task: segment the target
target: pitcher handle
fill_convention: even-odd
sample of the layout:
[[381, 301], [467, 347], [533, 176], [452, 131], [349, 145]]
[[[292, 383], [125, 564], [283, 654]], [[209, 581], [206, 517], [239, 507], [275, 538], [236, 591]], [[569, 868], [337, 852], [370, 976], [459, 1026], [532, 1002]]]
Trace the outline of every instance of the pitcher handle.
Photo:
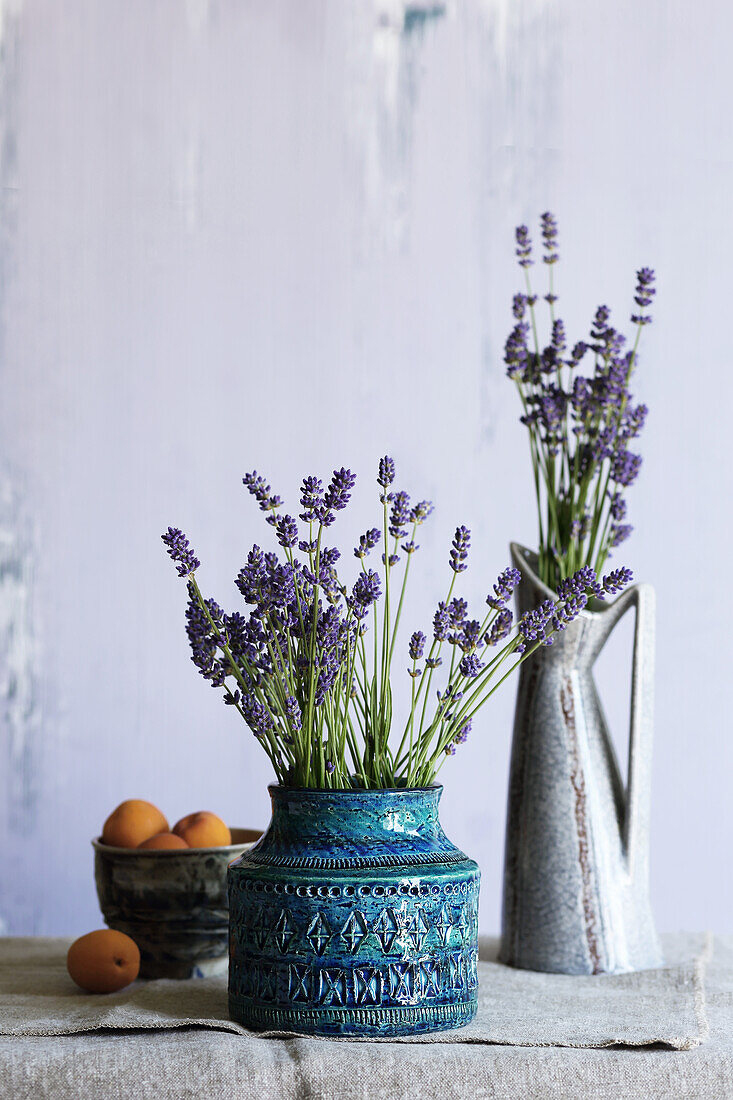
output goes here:
[[624, 832], [624, 842], [629, 873], [633, 877], [647, 874], [649, 824], [650, 820], [650, 786], [654, 712], [655, 612], [655, 592], [650, 584], [637, 584], [623, 593], [607, 611], [605, 639], [623, 615], [633, 606], [636, 610], [633, 650], [628, 759], [628, 775]]

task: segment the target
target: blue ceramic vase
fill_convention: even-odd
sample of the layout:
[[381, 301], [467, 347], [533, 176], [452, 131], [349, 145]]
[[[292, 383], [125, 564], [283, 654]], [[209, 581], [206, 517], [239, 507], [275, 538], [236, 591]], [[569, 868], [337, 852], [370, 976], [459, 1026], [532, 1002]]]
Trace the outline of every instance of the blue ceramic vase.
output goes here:
[[229, 1011], [232, 1019], [250, 1028], [350, 1037], [388, 1037], [460, 1027], [475, 1015], [477, 1004], [478, 902], [480, 874], [478, 867], [448, 840], [440, 825], [437, 808], [443, 788], [329, 791], [270, 786], [273, 818], [260, 843], [232, 863], [228, 870], [230, 934]]

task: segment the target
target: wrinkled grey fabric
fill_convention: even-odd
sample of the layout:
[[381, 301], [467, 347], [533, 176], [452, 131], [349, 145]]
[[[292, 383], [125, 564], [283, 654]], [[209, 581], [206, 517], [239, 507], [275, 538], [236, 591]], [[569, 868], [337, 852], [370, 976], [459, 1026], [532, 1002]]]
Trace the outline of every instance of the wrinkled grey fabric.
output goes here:
[[[733, 1096], [733, 941], [716, 941], [706, 978], [706, 937], [682, 936], [664, 940], [668, 965], [660, 970], [616, 977], [569, 978], [510, 971], [490, 960], [495, 945], [485, 944], [480, 972], [480, 1013], [469, 1028], [412, 1041], [356, 1042], [302, 1038], [269, 1039], [239, 1030], [227, 1021], [223, 980], [138, 983], [123, 993], [98, 998], [77, 993], [63, 971], [66, 941], [0, 940], [0, 1054], [2, 1094], [15, 1100], [45, 1096], [102, 1100], [153, 1095], [159, 1100], [216, 1095], [231, 1097], [316, 1097], [360, 1100], [376, 1096], [537, 1098], [569, 1097], [720, 1098]], [[59, 1028], [63, 1034], [37, 1034]], [[91, 1032], [93, 1027], [121, 1030]]]
[[[465, 1028], [395, 1041], [429, 1043], [497, 1043], [526, 1046], [602, 1047], [616, 1045], [641, 1046], [660, 1043], [675, 1049], [689, 1049], [705, 1039], [704, 972], [709, 949], [706, 936], [685, 944], [669, 943], [669, 964], [662, 968], [628, 974], [595, 977], [551, 975], [513, 969], [495, 962], [497, 941], [483, 941], [479, 969], [479, 1008], [476, 1018]], [[5, 941], [0, 952], [0, 1035], [60, 1035], [102, 1030], [164, 1029], [195, 1026], [249, 1033], [227, 1018], [226, 975], [182, 982], [169, 980], [139, 981], [116, 994], [97, 996], [81, 993], [65, 972], [66, 941], [22, 939]], [[259, 1038], [279, 1038], [292, 1033], [268, 1032]]]

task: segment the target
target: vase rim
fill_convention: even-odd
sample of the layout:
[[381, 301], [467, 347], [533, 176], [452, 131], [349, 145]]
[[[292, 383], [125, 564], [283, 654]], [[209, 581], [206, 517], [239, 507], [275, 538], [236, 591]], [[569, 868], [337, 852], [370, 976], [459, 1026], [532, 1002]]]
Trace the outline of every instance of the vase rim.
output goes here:
[[278, 783], [270, 783], [268, 787], [268, 791], [279, 794], [284, 793], [292, 793], [314, 795], [356, 795], [363, 796], [389, 794], [395, 795], [424, 794], [442, 791], [444, 786], [438, 783], [422, 787], [353, 788], [328, 788], [292, 787]]

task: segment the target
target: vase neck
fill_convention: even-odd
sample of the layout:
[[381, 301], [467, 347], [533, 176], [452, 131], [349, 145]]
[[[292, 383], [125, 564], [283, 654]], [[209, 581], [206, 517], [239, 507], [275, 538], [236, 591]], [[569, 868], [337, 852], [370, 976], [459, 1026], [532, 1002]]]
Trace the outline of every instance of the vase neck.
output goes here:
[[251, 854], [256, 860], [271, 862], [286, 862], [307, 854], [309, 860], [329, 860], [335, 855], [373, 862], [386, 858], [388, 862], [399, 862], [399, 852], [428, 856], [433, 853], [456, 850], [444, 834], [439, 821], [438, 808], [442, 787], [412, 789], [324, 791], [271, 786], [272, 816], [269, 828]]

